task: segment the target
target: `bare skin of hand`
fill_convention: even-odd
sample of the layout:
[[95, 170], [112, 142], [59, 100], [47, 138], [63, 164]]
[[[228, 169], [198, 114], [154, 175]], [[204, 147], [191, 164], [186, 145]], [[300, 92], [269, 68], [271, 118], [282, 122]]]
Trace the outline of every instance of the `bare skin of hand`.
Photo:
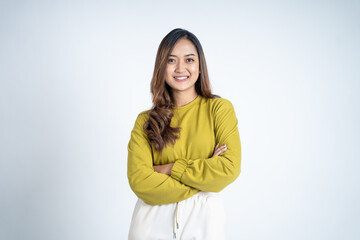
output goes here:
[[219, 146], [219, 142], [215, 147], [214, 154], [213, 152], [213, 157], [216, 156], [217, 156], [226, 151], [227, 149], [226, 144], [225, 144], [221, 146]]
[[170, 164], [159, 165], [153, 166], [154, 170], [155, 171], [159, 173], [165, 174], [170, 176], [171, 175], [171, 171], [174, 164], [175, 163], [168, 163]]
[[[168, 163], [170, 164], [158, 165], [153, 166], [155, 172], [156, 172], [168, 175], [170, 176], [171, 175], [171, 171], [174, 164], [175, 163]], [[219, 146], [219, 142], [215, 147], [215, 149], [212, 157], [217, 156], [226, 151], [227, 149], [226, 144]]]

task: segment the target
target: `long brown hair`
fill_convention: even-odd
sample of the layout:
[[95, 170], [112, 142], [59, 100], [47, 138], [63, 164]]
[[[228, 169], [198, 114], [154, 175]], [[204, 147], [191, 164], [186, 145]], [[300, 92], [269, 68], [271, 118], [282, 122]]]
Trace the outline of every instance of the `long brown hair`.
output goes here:
[[153, 75], [151, 83], [151, 89], [153, 106], [149, 111], [149, 118], [144, 125], [144, 130], [146, 133], [150, 142], [153, 146], [155, 150], [161, 152], [168, 143], [175, 144], [176, 138], [178, 140], [181, 128], [177, 127], [170, 127], [170, 122], [173, 115], [174, 100], [173, 99], [170, 86], [165, 81], [165, 74], [168, 58], [174, 46], [178, 40], [184, 38], [190, 40], [194, 45], [196, 47], [199, 58], [199, 71], [200, 73], [195, 85], [196, 92], [201, 96], [207, 98], [213, 98], [220, 97], [211, 93], [209, 78], [204, 53], [200, 42], [194, 34], [184, 29], [176, 28], [167, 34], [160, 43], [157, 53]]

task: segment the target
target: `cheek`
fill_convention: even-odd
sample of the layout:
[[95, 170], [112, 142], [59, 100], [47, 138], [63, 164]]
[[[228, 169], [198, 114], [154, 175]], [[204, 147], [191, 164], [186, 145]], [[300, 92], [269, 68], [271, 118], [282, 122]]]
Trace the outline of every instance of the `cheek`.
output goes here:
[[171, 66], [167, 66], [166, 69], [166, 75], [169, 76], [170, 75], [171, 76], [173, 74], [174, 70], [173, 68], [175, 68]]
[[170, 69], [169, 68], [168, 66], [165, 71], [165, 79], [168, 79], [171, 73]]
[[191, 72], [195, 73], [199, 72], [199, 66], [194, 65], [189, 68]]

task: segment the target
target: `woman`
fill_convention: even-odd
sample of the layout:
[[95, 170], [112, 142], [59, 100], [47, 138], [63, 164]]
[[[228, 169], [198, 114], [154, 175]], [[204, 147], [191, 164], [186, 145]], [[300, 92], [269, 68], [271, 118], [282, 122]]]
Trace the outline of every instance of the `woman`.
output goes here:
[[135, 123], [128, 146], [128, 178], [130, 186], [138, 198], [134, 211], [129, 233], [129, 239], [133, 240], [146, 239], [197, 239], [225, 239], [225, 220], [224, 211], [221, 199], [218, 193], [237, 178], [240, 173], [241, 151], [237, 120], [234, 109], [230, 101], [219, 97], [211, 93], [206, 63], [203, 51], [199, 41], [195, 35], [183, 29], [174, 29], [164, 37], [158, 49], [151, 85], [151, 91], [153, 98], [153, 107], [149, 110], [139, 114]]

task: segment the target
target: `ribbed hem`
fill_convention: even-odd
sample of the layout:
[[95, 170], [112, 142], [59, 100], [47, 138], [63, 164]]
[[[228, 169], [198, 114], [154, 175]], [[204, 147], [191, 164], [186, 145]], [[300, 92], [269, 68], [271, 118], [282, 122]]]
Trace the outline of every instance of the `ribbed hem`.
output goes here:
[[187, 164], [186, 160], [182, 159], [177, 159], [179, 160], [176, 160], [172, 168], [171, 173], [171, 177], [178, 181], [181, 181], [181, 179], [187, 167]]

